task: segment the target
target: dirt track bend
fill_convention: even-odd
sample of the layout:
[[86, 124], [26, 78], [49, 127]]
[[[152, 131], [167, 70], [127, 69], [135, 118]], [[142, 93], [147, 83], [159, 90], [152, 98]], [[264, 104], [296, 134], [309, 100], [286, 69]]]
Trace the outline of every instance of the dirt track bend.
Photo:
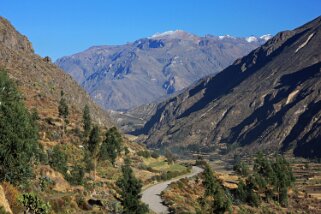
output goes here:
[[162, 204], [162, 200], [160, 196], [160, 193], [167, 188], [167, 186], [171, 183], [179, 180], [183, 178], [187, 178], [192, 177], [202, 172], [204, 170], [201, 168], [193, 165], [192, 170], [189, 174], [183, 175], [177, 178], [175, 178], [171, 180], [159, 183], [148, 188], [142, 192], [142, 201], [147, 204], [148, 204], [150, 209], [154, 212], [158, 214], [167, 214], [169, 213], [168, 208]]

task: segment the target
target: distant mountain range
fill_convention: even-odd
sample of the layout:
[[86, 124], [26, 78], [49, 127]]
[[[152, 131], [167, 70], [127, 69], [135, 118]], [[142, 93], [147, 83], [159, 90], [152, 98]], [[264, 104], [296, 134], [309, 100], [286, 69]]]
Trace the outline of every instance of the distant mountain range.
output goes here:
[[294, 153], [294, 155], [310, 158], [321, 158], [321, 17], [320, 17], [294, 30], [279, 33], [262, 46], [256, 49], [246, 56], [238, 60], [218, 74], [206, 77], [180, 94], [156, 106], [156, 110], [148, 111], [154, 113], [139, 133], [148, 136], [146, 143], [150, 146], [156, 147], [187, 148], [203, 147], [208, 148], [230, 148], [226, 151], [231, 151], [240, 149], [246, 153], [252, 153], [260, 150], [273, 152], [277, 151]]
[[271, 35], [266, 35], [259, 37], [252, 36], [244, 38], [239, 38], [227, 35], [225, 36], [215, 36], [209, 35], [201, 37], [179, 30], [155, 34], [147, 38], [140, 39], [134, 42], [123, 45], [105, 46], [94, 46], [80, 53], [58, 59], [55, 63], [67, 73], [71, 75], [91, 96], [97, 103], [106, 109], [121, 110], [125, 110], [162, 99], [166, 99], [173, 94], [189, 86], [194, 82], [207, 75], [215, 74], [231, 64], [234, 60], [247, 54], [264, 43], [271, 38]]

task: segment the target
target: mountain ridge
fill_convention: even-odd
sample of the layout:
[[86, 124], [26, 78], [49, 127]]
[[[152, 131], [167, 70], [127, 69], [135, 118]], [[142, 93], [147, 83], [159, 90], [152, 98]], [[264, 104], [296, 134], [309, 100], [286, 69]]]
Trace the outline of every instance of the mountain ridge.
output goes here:
[[[321, 55], [319, 47], [320, 46], [321, 16], [314, 20], [294, 30], [279, 33], [262, 46], [254, 50], [248, 55], [238, 60], [218, 74], [203, 78], [196, 86], [184, 91], [179, 95], [158, 105], [156, 112], [146, 124], [141, 132], [148, 135], [146, 142], [151, 146], [179, 146], [184, 147], [189, 144], [196, 144], [200, 146], [228, 146], [234, 144], [251, 147], [258, 149], [266, 149], [271, 151], [280, 150], [287, 151], [293, 149], [296, 155], [307, 157], [319, 157], [321, 153], [311, 149], [317, 140], [321, 137], [317, 132], [320, 128], [317, 122], [321, 112], [317, 107], [320, 94], [320, 83], [319, 79]], [[305, 121], [307, 127], [300, 126], [298, 121]], [[305, 109], [310, 105], [313, 110]], [[282, 148], [282, 144], [289, 145]], [[312, 133], [310, 137], [307, 133]]]
[[89, 48], [82, 52], [69, 56], [63, 57], [57, 60], [55, 63], [72, 76], [78, 83], [82, 85], [98, 104], [108, 109], [117, 110], [125, 110], [155, 101], [163, 96], [169, 96], [175, 92], [180, 91], [199, 79], [207, 75], [218, 72], [230, 64], [237, 58], [242, 56], [266, 41], [267, 37], [264, 39], [257, 37], [255, 41], [248, 42], [245, 38], [239, 38], [228, 36], [221, 37], [208, 35], [203, 37], [199, 37], [184, 31], [178, 30], [152, 35], [151, 37], [139, 39], [133, 42], [123, 45], [101, 46], [94, 46]]
[[[0, 17], [0, 67], [6, 70], [11, 78], [14, 79], [18, 87], [23, 93], [26, 104], [30, 109], [36, 107], [40, 115], [46, 117], [57, 111], [57, 108], [60, 97], [61, 90], [64, 90], [67, 102], [72, 108], [72, 114], [75, 113], [80, 114], [85, 104], [89, 105], [92, 111], [93, 120], [99, 124], [103, 125], [111, 126], [112, 124], [108, 114], [95, 104], [80, 86], [72, 79], [70, 75], [66, 74], [50, 61], [48, 57], [43, 58], [34, 53], [31, 42], [26, 37], [21, 34], [11, 25], [9, 21], [2, 17]], [[28, 75], [26, 75], [26, 71], [28, 71]]]

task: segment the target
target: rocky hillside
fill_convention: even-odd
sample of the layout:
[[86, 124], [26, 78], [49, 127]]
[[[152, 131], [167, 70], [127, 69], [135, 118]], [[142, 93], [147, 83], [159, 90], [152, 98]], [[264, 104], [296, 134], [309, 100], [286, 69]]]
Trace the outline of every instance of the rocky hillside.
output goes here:
[[271, 36], [267, 35], [260, 37], [237, 38], [230, 36], [210, 36], [200, 37], [183, 31], [177, 30], [154, 35], [148, 38], [140, 39], [134, 42], [123, 45], [111, 46], [96, 46], [82, 52], [69, 56], [63, 57], [57, 60], [56, 64], [73, 77], [78, 83], [82, 85], [95, 101], [106, 109], [120, 110], [124, 110], [152, 102], [162, 97], [166, 97], [189, 86], [194, 82], [207, 75], [219, 72], [238, 58], [245, 55], [255, 48], [266, 42]]
[[50, 117], [59, 114], [57, 108], [60, 97], [61, 90], [64, 91], [68, 104], [72, 107], [72, 117], [77, 115], [82, 112], [84, 105], [87, 104], [90, 106], [93, 118], [98, 124], [110, 126], [111, 124], [108, 114], [99, 107], [93, 103], [91, 99], [81, 87], [72, 79], [70, 75], [66, 74], [50, 61], [50, 57], [42, 58], [35, 54], [31, 44], [26, 37], [17, 32], [11, 24], [4, 18], [0, 17], [0, 67], [6, 70], [11, 78], [15, 80], [19, 88], [23, 93], [28, 107], [37, 109], [41, 117]]
[[[112, 124], [108, 114], [95, 105], [83, 89], [67, 74], [51, 63], [48, 57], [42, 58], [35, 54], [30, 43], [27, 38], [18, 33], [6, 19], [0, 17], [0, 96], [0, 136], [0, 214], [5, 211], [12, 213], [122, 213], [121, 196], [121, 190], [116, 183], [123, 175], [122, 166], [126, 157], [132, 161], [129, 166], [135, 176], [139, 181], [134, 178], [137, 187], [136, 191], [140, 192], [140, 185], [149, 185], [155, 182], [168, 179], [189, 172], [189, 167], [176, 163], [170, 164], [167, 159], [156, 152], [150, 152], [144, 146], [133, 142], [119, 133], [116, 128], [110, 128]], [[86, 116], [90, 131], [87, 135], [83, 127], [83, 108], [86, 103], [92, 116]], [[64, 118], [58, 115], [58, 104], [61, 100], [61, 91], [64, 91], [65, 105], [59, 105]], [[21, 94], [28, 110], [33, 114], [29, 114], [21, 99]], [[65, 114], [65, 106], [68, 106], [69, 114]], [[95, 150], [89, 151], [95, 144]], [[117, 143], [119, 149], [114, 148]], [[111, 160], [111, 151], [114, 155]], [[140, 199], [138, 197], [130, 200]]]
[[236, 61], [217, 75], [207, 77], [201, 80], [195, 85], [177, 96], [158, 105], [156, 112], [140, 132], [148, 135], [147, 144], [153, 146], [187, 147], [190, 143], [202, 147], [236, 148], [240, 146], [245, 148], [252, 153], [252, 149], [270, 151], [293, 151], [295, 155], [307, 157], [321, 157], [320, 143], [321, 139], [321, 75], [321, 16], [299, 28], [279, 33], [265, 44], [244, 57]]

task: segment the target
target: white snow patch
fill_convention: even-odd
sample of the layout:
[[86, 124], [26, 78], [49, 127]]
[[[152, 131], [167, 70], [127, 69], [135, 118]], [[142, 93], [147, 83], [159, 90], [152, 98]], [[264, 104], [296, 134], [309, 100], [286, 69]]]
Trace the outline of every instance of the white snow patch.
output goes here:
[[250, 43], [253, 42], [257, 42], [258, 40], [258, 38], [253, 36], [249, 36], [251, 37], [246, 37], [245, 40]]
[[174, 35], [180, 32], [182, 32], [182, 30], [169, 30], [171, 31], [166, 31], [161, 33], [157, 33], [147, 38], [154, 38], [168, 36]]
[[260, 39], [262, 39], [266, 41], [267, 41], [273, 37], [271, 34], [268, 34], [260, 36]]
[[234, 39], [236, 38], [230, 35], [225, 35], [223, 36], [218, 36], [218, 37], [220, 40], [225, 39]]
[[299, 46], [296, 50], [295, 53], [296, 53], [301, 49], [306, 46], [311, 39], [314, 35], [316, 33], [312, 33], [311, 36], [310, 34], [306, 41]]

